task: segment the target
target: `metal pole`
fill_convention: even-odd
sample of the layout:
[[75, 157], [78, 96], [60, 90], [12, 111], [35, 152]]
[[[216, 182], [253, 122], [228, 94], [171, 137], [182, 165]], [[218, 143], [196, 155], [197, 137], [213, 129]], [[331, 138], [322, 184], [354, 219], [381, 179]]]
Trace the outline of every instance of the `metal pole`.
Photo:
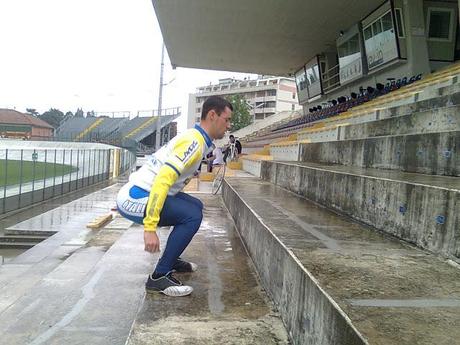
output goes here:
[[5, 152], [5, 174], [4, 185], [3, 202], [3, 213], [5, 213], [6, 209], [6, 192], [7, 180], [8, 166], [7, 168], [8, 162], [8, 149], [6, 149]]
[[79, 179], [79, 172], [80, 168], [79, 163], [80, 154], [80, 150], [78, 148], [77, 153], [77, 164], [76, 181], [76, 189], [78, 189]]
[[106, 179], [109, 179], [110, 177], [110, 162], [111, 164], [110, 156], [111, 152], [110, 150], [106, 150]]
[[94, 163], [93, 159], [91, 158], [93, 150], [89, 150], [88, 152], [89, 162], [89, 170], [88, 181], [89, 181], [91, 177], [92, 179], [90, 184], [93, 184], [94, 182], [94, 164], [91, 168], [91, 163], [95, 164]]
[[57, 149], [55, 149], [54, 152], [54, 158], [53, 175], [53, 198], [55, 195], [55, 190], [56, 174], [56, 163]]
[[101, 180], [104, 180], [104, 168], [105, 160], [104, 151], [102, 148], [100, 151], [100, 170]]
[[34, 203], [34, 199], [35, 183], [36, 175], [35, 177], [36, 167], [36, 161], [35, 157], [36, 151], [34, 148], [33, 155], [33, 166], [32, 164], [33, 169], [33, 173], [32, 188], [32, 204]]
[[156, 134], [156, 144], [155, 146], [157, 152], [160, 148], [161, 142], [160, 144], [161, 134], [161, 123], [162, 101], [163, 84], [164, 62], [164, 51], [165, 47], [163, 41], [162, 46], [161, 61], [160, 78], [159, 93], [158, 110], [158, 114]]
[[84, 186], [85, 166], [85, 154], [86, 150], [83, 150], [83, 158], [82, 156], [83, 161], [82, 176], [82, 187]]
[[18, 204], [18, 208], [20, 208], [21, 200], [22, 187], [23, 171], [23, 149], [21, 149], [20, 169], [19, 176], [19, 189]]
[[63, 149], [62, 152], [62, 168], [61, 187], [61, 196], [64, 192], [64, 179], [65, 163], [65, 149]]
[[96, 170], [96, 150], [93, 150], [93, 178], [92, 182], [94, 185]]
[[47, 154], [48, 150], [45, 150], [44, 168], [44, 174], [43, 191], [43, 202], [45, 199], [45, 191], [46, 187], [47, 171]]
[[[100, 161], [99, 156], [100, 158], [99, 149], [95, 150], [95, 160], [97, 156], [96, 170], [95, 168], [96, 172], [95, 170], [96, 176], [96, 182], [99, 182], [99, 167]], [[97, 151], [97, 155], [96, 153]]]
[[70, 168], [71, 166], [69, 181], [69, 192], [70, 192], [72, 187], [72, 183], [73, 165], [72, 166], [73, 162], [73, 151], [71, 148], [70, 153]]
[[96, 161], [96, 154], [97, 150], [93, 150], [94, 152], [94, 164], [93, 173], [94, 171], [93, 184], [95, 179], [97, 183], [97, 164], [100, 162]]

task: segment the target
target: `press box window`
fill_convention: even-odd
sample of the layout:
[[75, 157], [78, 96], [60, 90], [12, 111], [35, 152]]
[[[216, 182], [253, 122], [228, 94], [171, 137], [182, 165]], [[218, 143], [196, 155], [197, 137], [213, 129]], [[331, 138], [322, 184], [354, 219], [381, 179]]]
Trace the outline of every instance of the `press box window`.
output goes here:
[[373, 35], [372, 36], [372, 31], [371, 26], [369, 26], [364, 29], [364, 38], [365, 40], [369, 40]]
[[448, 9], [434, 9], [430, 8], [428, 11], [428, 27], [429, 31], [428, 35], [429, 39], [433, 39], [446, 40], [451, 41], [450, 32], [452, 14], [452, 10]]
[[380, 33], [382, 32], [382, 30], [381, 21], [379, 20], [377, 21], [372, 24], [373, 36], [375, 36]]

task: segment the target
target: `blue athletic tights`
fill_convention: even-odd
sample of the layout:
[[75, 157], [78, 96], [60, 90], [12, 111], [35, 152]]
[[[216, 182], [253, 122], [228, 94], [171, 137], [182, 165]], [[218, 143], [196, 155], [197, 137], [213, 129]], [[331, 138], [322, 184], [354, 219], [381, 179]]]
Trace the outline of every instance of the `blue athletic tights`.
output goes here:
[[[200, 200], [185, 193], [180, 192], [174, 196], [167, 196], [160, 216], [160, 220], [158, 226], [175, 226], [170, 234], [162, 256], [157, 265], [154, 273], [159, 274], [165, 274], [171, 271], [177, 259], [182, 253], [188, 245], [199, 228], [202, 220], [202, 213], [203, 205]], [[119, 211], [121, 215], [139, 224], [143, 224], [143, 217], [130, 215], [126, 214], [120, 206]], [[146, 194], [137, 196], [140, 198], [148, 196], [148, 192], [141, 190]]]

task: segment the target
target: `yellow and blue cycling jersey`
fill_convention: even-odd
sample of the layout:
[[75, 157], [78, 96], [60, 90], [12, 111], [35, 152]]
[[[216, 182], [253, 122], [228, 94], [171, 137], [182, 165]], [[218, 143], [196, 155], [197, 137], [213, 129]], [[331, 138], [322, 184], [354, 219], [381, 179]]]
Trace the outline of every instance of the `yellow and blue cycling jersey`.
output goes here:
[[[149, 196], [145, 210], [145, 217], [143, 222], [145, 231], [155, 231], [156, 229], [165, 200], [168, 195], [175, 195], [182, 190], [198, 169], [203, 158], [214, 148], [211, 139], [199, 125], [195, 125], [195, 127], [188, 130], [174, 138], [167, 144], [154, 153], [140, 169], [130, 175], [129, 182], [130, 186], [136, 186], [146, 191], [150, 191]], [[117, 202], [119, 204], [123, 204], [123, 195], [119, 195]], [[145, 205], [133, 205], [133, 207], [145, 207]]]

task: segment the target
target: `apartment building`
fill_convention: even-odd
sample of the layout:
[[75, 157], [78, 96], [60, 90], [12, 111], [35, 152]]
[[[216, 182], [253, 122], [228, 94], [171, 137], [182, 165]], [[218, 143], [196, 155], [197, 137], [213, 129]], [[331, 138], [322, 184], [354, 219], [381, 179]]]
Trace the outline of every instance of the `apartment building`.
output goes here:
[[231, 78], [220, 79], [218, 84], [198, 87], [196, 93], [189, 95], [188, 118], [187, 125], [189, 129], [196, 123], [200, 121], [201, 112], [203, 103], [210, 96], [216, 95], [224, 97], [230, 95], [239, 94], [243, 95], [248, 103], [253, 121], [260, 121], [276, 113], [283, 111], [292, 111], [302, 109], [298, 102], [296, 85], [294, 79], [282, 77], [269, 77], [259, 76], [259, 79], [247, 80], [239, 80]]

